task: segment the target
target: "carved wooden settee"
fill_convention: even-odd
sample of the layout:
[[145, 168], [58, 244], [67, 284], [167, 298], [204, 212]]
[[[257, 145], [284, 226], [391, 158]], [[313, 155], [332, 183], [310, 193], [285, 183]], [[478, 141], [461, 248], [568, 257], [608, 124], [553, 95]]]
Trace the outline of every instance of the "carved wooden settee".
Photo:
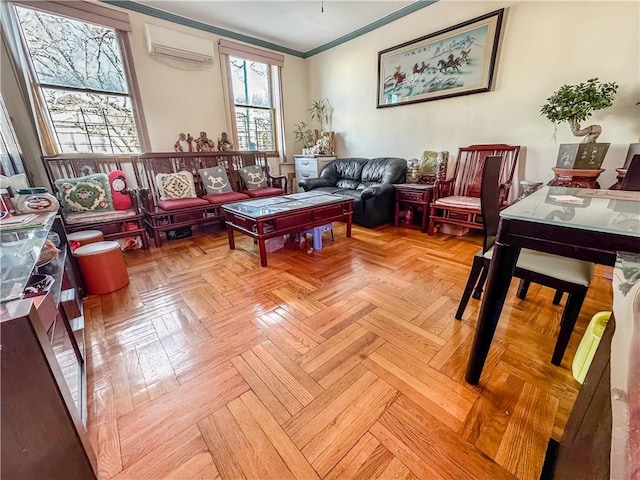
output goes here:
[[[227, 151], [225, 152], [151, 152], [132, 157], [137, 182], [139, 186], [140, 202], [148, 232], [153, 235], [155, 245], [159, 246], [161, 242], [161, 233], [181, 227], [204, 225], [224, 222], [224, 213], [220, 205], [254, 198], [281, 195], [286, 193], [286, 177], [274, 177], [270, 175], [266, 154], [262, 152], [249, 152]], [[258, 185], [250, 185], [257, 177]]]
[[[137, 194], [134, 188], [126, 188], [123, 180], [129, 171], [121, 176], [119, 172], [130, 170], [117, 155], [90, 154], [66, 154], [42, 157], [47, 174], [53, 190], [61, 203], [61, 214], [67, 232], [95, 229], [102, 231], [105, 239], [110, 240], [139, 237], [143, 248], [148, 249], [148, 242], [142, 214], [139, 208]], [[104, 195], [106, 200], [99, 205], [97, 201], [90, 207], [68, 208], [75, 198]], [[116, 192], [112, 192], [111, 179], [116, 172], [121, 187]]]

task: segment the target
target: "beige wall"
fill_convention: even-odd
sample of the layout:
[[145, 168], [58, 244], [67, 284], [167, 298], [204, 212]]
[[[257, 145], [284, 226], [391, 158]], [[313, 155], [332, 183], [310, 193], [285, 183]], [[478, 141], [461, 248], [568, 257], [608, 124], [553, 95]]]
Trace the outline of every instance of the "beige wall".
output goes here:
[[[216, 57], [213, 67], [200, 71], [179, 70], [154, 60], [147, 52], [144, 26], [147, 22], [210, 39], [216, 44], [216, 53], [219, 36], [133, 12], [129, 12], [132, 29], [130, 36], [133, 57], [152, 149], [156, 151], [171, 151], [180, 132], [190, 133], [197, 138], [200, 131], [206, 131], [209, 138], [217, 139], [222, 131], [231, 132], [231, 118], [227, 115], [228, 109], [225, 104], [220, 58]], [[285, 119], [298, 117], [307, 102], [306, 96], [307, 86], [305, 60], [285, 54], [283, 73], [283, 101]], [[285, 144], [289, 149], [294, 148], [294, 134], [287, 129], [287, 136]], [[286, 152], [291, 158], [293, 153]]]
[[[554, 126], [538, 112], [549, 96], [562, 85], [582, 82], [594, 77], [620, 84], [616, 100], [611, 108], [595, 112], [591, 119], [604, 127], [600, 141], [612, 143], [602, 168], [608, 169], [600, 177], [602, 186], [607, 187], [615, 181], [615, 168], [622, 165], [629, 143], [639, 142], [640, 106], [634, 105], [640, 100], [639, 31], [640, 4], [636, 2], [489, 2], [477, 1], [465, 2], [444, 0], [308, 60], [311, 98], [328, 97], [334, 106], [333, 127], [339, 134], [338, 155], [419, 157], [424, 150], [448, 150], [455, 156], [458, 147], [476, 143], [510, 143], [527, 147], [517, 175], [521, 179], [549, 181], [559, 146], [553, 141]], [[496, 71], [494, 91], [466, 96], [381, 109], [376, 109], [377, 52], [503, 7], [508, 7], [501, 52]], [[557, 133], [557, 143], [572, 143], [580, 140], [572, 135], [567, 124], [560, 124]]]

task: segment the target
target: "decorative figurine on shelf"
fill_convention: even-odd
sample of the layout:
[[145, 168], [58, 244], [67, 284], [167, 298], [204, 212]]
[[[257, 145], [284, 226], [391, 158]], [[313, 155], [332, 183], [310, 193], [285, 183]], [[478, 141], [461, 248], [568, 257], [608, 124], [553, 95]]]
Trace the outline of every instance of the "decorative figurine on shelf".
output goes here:
[[218, 139], [218, 150], [221, 151], [232, 151], [233, 149], [233, 145], [229, 140], [226, 132], [222, 132], [221, 134], [221, 138]]
[[193, 137], [189, 134], [180, 133], [178, 139], [174, 145], [174, 150], [178, 152], [193, 152]]
[[215, 150], [215, 143], [210, 138], [209, 140], [205, 131], [200, 132], [200, 137], [196, 141], [196, 148], [198, 152], [209, 152]]

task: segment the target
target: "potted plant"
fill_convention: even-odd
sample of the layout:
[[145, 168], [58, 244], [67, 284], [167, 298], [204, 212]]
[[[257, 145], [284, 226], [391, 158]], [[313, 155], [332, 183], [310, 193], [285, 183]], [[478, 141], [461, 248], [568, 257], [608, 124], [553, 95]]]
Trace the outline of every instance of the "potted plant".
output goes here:
[[584, 121], [590, 117], [592, 112], [612, 105], [618, 86], [615, 82], [601, 83], [598, 78], [593, 78], [576, 85], [564, 85], [550, 97], [546, 100], [549, 102], [541, 107], [541, 113], [557, 125], [563, 121], [568, 121], [572, 132], [575, 136], [585, 136], [584, 143], [595, 143], [602, 131], [600, 125], [592, 125], [583, 129], [580, 128], [580, 122]]
[[333, 112], [333, 108], [327, 98], [321, 98], [323, 99], [313, 100], [308, 110], [312, 120], [320, 124], [320, 131], [316, 128], [312, 129], [312, 124], [302, 121], [294, 125], [295, 129], [296, 142], [301, 142], [303, 145], [303, 154], [316, 154], [333, 155], [335, 151], [335, 133], [331, 129], [331, 121]]
[[563, 121], [567, 121], [574, 135], [580, 137], [584, 136], [583, 144], [561, 144], [556, 168], [569, 169], [586, 169], [591, 170], [600, 168], [610, 143], [595, 143], [602, 131], [601, 126], [595, 124], [581, 129], [580, 123], [588, 119], [595, 110], [606, 108], [612, 105], [618, 86], [615, 82], [601, 83], [597, 77], [575, 85], [564, 85], [547, 99], [547, 103], [541, 107], [540, 112], [555, 124], [557, 130], [557, 124]]
[[323, 98], [318, 100], [313, 100], [309, 110], [312, 119], [316, 120], [320, 123], [321, 133], [327, 132], [331, 130], [331, 121], [333, 112], [333, 108], [327, 98]]
[[306, 151], [311, 148], [315, 144], [314, 139], [314, 134], [310, 127], [310, 125], [303, 121], [294, 124], [294, 131], [296, 143], [302, 143], [303, 147], [303, 154], [309, 153]]

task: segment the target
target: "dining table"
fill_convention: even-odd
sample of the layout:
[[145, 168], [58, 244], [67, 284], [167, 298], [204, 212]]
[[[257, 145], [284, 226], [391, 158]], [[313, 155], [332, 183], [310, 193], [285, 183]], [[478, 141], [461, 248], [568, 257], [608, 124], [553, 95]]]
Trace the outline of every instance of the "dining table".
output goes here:
[[[479, 383], [521, 249], [525, 248], [615, 267], [613, 284], [614, 296], [612, 301], [616, 325], [612, 340], [610, 378], [603, 379], [610, 393], [611, 402], [606, 402], [609, 412], [613, 411], [613, 425], [604, 444], [611, 445], [611, 479], [625, 471], [636, 470], [640, 474], [640, 461], [624, 454], [637, 448], [640, 437], [629, 425], [629, 419], [640, 418], [640, 400], [635, 376], [640, 370], [640, 349], [633, 346], [640, 341], [640, 192], [560, 187], [544, 187], [502, 210], [493, 254], [465, 375], [466, 382], [473, 385]], [[603, 469], [609, 479], [609, 465]], [[633, 295], [626, 294], [632, 289]], [[624, 303], [631, 306], [622, 308]]]

